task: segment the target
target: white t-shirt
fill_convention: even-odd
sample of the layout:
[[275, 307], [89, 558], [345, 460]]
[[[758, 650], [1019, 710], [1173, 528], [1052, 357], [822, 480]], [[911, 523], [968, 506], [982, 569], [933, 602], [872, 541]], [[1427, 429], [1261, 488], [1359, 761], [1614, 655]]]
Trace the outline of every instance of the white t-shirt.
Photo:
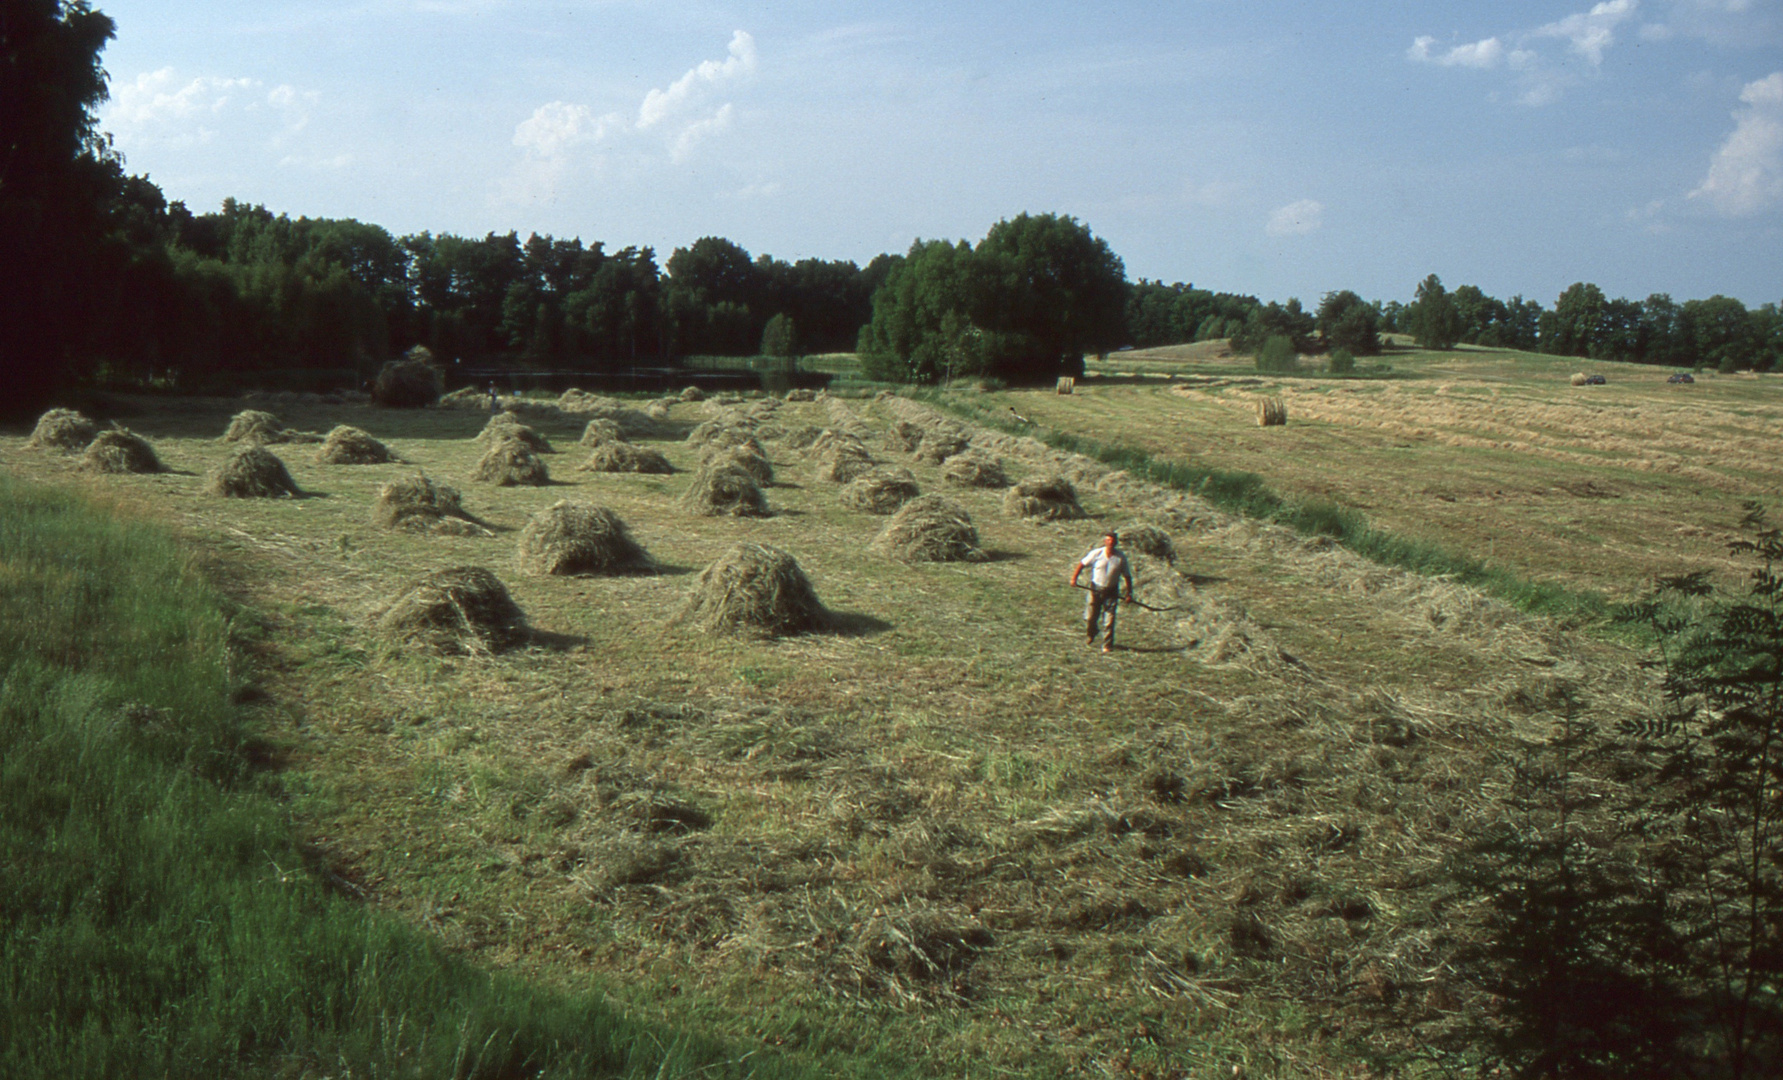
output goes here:
[[1092, 585], [1099, 590], [1105, 588], [1118, 577], [1126, 577], [1130, 585], [1131, 577], [1126, 554], [1117, 546], [1111, 556], [1104, 546], [1099, 545], [1088, 552], [1080, 561], [1080, 566], [1089, 568]]

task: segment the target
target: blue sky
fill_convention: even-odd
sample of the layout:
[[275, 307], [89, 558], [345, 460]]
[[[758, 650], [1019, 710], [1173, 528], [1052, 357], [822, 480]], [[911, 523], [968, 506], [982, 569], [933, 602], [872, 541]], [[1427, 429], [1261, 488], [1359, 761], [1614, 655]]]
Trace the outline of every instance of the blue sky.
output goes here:
[[1611, 295], [1736, 296], [1752, 306], [1783, 297], [1783, 0], [1628, 0], [1485, 3], [1406, 2], [922, 3], [535, 2], [531, 0], [95, 0], [119, 28], [104, 57], [113, 95], [100, 114], [127, 164], [200, 212], [231, 196], [294, 215], [359, 218], [397, 232], [538, 232], [669, 251], [704, 235], [724, 235], [757, 254], [865, 260], [920, 238], [979, 239], [994, 221], [1026, 211], [1070, 213], [1122, 255], [1130, 275], [1311, 303], [1330, 289], [1407, 301], [1423, 275], [1550, 304], [1571, 281], [1595, 281]]

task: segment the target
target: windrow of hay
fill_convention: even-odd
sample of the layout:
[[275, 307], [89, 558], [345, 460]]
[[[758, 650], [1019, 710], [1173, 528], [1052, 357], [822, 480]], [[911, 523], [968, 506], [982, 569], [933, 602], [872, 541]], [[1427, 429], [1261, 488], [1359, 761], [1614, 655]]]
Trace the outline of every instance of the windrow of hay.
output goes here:
[[651, 563], [643, 548], [630, 535], [623, 521], [610, 509], [592, 504], [562, 500], [533, 515], [521, 532], [516, 553], [516, 566], [524, 573], [544, 575], [610, 574], [649, 568]]
[[779, 433], [776, 440], [783, 447], [795, 450], [806, 450], [822, 436], [822, 430], [807, 424], [786, 428]]
[[142, 474], [167, 471], [151, 446], [145, 439], [126, 429], [115, 428], [100, 433], [88, 444], [77, 467], [84, 471], [111, 474]]
[[790, 554], [773, 546], [741, 542], [703, 570], [674, 621], [707, 633], [726, 633], [759, 637], [772, 637], [820, 630], [828, 622], [828, 614], [807, 577]]
[[549, 483], [548, 471], [544, 462], [522, 441], [511, 439], [495, 439], [478, 461], [472, 476], [473, 480], [503, 486], [543, 486]]
[[439, 400], [444, 388], [444, 381], [440, 370], [431, 363], [431, 353], [412, 350], [406, 358], [386, 362], [381, 368], [373, 384], [372, 399], [375, 404], [391, 408], [420, 408], [432, 405]]
[[489, 535], [487, 531], [463, 509], [460, 493], [454, 487], [432, 481], [424, 473], [383, 485], [374, 504], [371, 519], [378, 527], [461, 535]]
[[920, 494], [920, 489], [913, 474], [909, 470], [901, 468], [875, 468], [859, 476], [844, 487], [840, 496], [842, 503], [849, 508], [873, 514], [891, 514], [906, 502]]
[[976, 451], [967, 451], [948, 458], [942, 463], [942, 478], [951, 483], [969, 487], [991, 487], [1000, 488], [1008, 486], [1009, 481], [1001, 460]]
[[248, 498], [291, 497], [297, 495], [299, 491], [284, 462], [259, 444], [251, 444], [236, 451], [207, 476], [206, 493], [225, 497]]
[[640, 446], [627, 442], [615, 440], [598, 443], [585, 463], [578, 467], [579, 471], [619, 473], [670, 474], [675, 471], [672, 465], [664, 454], [654, 448]]
[[555, 453], [546, 437], [524, 422], [517, 413], [508, 410], [492, 415], [476, 438], [479, 443], [492, 444], [507, 440], [517, 441], [534, 453]]
[[530, 636], [524, 615], [504, 585], [490, 569], [474, 566], [457, 566], [434, 571], [412, 580], [395, 599], [375, 615], [375, 624], [380, 635], [394, 642], [419, 645], [448, 654], [488, 654], [521, 644]]
[[590, 394], [577, 389], [565, 390], [558, 400], [555, 407], [561, 412], [614, 421], [618, 427], [620, 435], [628, 439], [652, 437], [660, 432], [659, 421], [668, 415], [667, 407], [655, 410], [653, 402], [650, 411], [640, 410], [616, 399]]
[[397, 460], [387, 446], [361, 429], [347, 425], [337, 425], [327, 435], [316, 455], [316, 461], [320, 464], [354, 465], [387, 463]]
[[795, 388], [787, 391], [784, 397], [785, 402], [797, 402], [808, 403], [816, 400], [816, 392], [808, 388]]
[[603, 418], [596, 418], [588, 421], [578, 444], [586, 447], [596, 447], [608, 442], [623, 440], [618, 423], [614, 420]]
[[727, 447], [709, 446], [701, 453], [702, 466], [714, 469], [732, 467], [741, 469], [753, 477], [757, 483], [763, 486], [771, 485], [774, 479], [773, 466], [752, 439], [750, 445], [741, 444]]
[[971, 442], [965, 433], [953, 427], [935, 427], [924, 431], [920, 445], [913, 452], [917, 460], [936, 465], [941, 464], [947, 459], [966, 450]]
[[967, 510], [958, 503], [936, 494], [914, 497], [902, 505], [873, 542], [874, 549], [903, 562], [935, 562], [984, 561], [988, 556], [979, 546], [979, 536]]
[[100, 433], [98, 423], [75, 410], [54, 407], [40, 416], [26, 445], [31, 448], [71, 451], [83, 449]]
[[681, 497], [682, 504], [691, 511], [702, 516], [767, 516], [770, 512], [765, 496], [754, 477], [740, 467], [701, 468]]
[[1009, 488], [1005, 494], [1002, 507], [1006, 516], [1051, 521], [1080, 519], [1086, 516], [1071, 482], [1060, 476], [1048, 476], [1027, 479]]

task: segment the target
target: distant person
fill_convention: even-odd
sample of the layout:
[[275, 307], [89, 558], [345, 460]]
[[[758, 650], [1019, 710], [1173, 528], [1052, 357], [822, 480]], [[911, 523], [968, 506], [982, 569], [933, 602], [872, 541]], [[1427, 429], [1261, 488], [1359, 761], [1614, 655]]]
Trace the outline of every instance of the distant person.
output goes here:
[[1090, 569], [1089, 595], [1085, 611], [1087, 642], [1093, 646], [1105, 614], [1106, 630], [1102, 651], [1109, 654], [1114, 648], [1116, 620], [1124, 582], [1125, 600], [1132, 601], [1132, 580], [1129, 557], [1118, 546], [1118, 534], [1112, 529], [1103, 536], [1103, 543], [1092, 549], [1073, 566], [1069, 583], [1077, 588], [1079, 576], [1086, 567]]
[[490, 405], [490, 409], [492, 413], [500, 412], [500, 405], [499, 396], [495, 382], [492, 381], [488, 386], [488, 390]]

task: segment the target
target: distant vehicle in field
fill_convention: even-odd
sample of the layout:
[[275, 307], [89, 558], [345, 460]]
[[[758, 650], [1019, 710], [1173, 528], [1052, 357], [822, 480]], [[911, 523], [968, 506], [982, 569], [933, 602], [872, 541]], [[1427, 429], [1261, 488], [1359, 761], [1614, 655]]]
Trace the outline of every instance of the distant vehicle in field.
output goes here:
[[1682, 372], [1669, 375], [1667, 382], [1673, 384], [1687, 384], [1694, 383], [1694, 378], [1692, 374], [1687, 372]]
[[1608, 383], [1606, 377], [1600, 374], [1594, 374], [1588, 376], [1585, 382], [1586, 385], [1604, 385]]
[[1133, 351], [1134, 346], [1130, 345], [1124, 345], [1117, 348], [1117, 352]]

